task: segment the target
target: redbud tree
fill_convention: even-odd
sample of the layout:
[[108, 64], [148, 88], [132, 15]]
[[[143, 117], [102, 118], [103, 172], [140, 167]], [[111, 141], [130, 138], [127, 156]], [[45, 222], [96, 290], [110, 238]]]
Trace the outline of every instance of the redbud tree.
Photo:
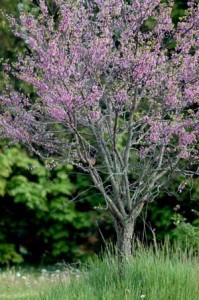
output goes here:
[[95, 0], [91, 1], [75, 0], [55, 0], [56, 15], [49, 12], [44, 0], [40, 0], [38, 9], [30, 12], [21, 11], [19, 21], [7, 15], [15, 35], [25, 41], [28, 51], [20, 56], [14, 65], [5, 64], [5, 76], [15, 77], [20, 82], [25, 82], [33, 88], [31, 96], [19, 89], [15, 90], [11, 84], [7, 84], [0, 96], [0, 130], [2, 136], [27, 145], [31, 151], [56, 163], [66, 164], [70, 163], [91, 176], [94, 185], [103, 196], [105, 203], [113, 218], [117, 235], [118, 249], [121, 257], [127, 257], [131, 254], [135, 223], [146, 203], [152, 202], [163, 188], [175, 175], [190, 176], [197, 172], [198, 148], [197, 144], [199, 127], [197, 105], [199, 98], [199, 70], [198, 66], [199, 50], [199, 12], [197, 3], [189, 2], [186, 14], [177, 25], [172, 24], [171, 14], [173, 5], [172, 1], [164, 3], [159, 0]]

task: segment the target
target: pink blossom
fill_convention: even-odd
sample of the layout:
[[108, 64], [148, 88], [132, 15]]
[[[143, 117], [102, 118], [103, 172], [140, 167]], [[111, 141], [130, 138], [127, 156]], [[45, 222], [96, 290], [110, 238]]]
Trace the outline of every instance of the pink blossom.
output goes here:
[[6, 72], [10, 72], [11, 70], [11, 66], [9, 64], [5, 64], [4, 67]]
[[120, 90], [116, 95], [116, 101], [119, 102], [126, 102], [128, 98], [127, 92], [124, 90]]
[[100, 112], [98, 111], [92, 111], [90, 114], [91, 119], [94, 121], [96, 121], [100, 119]]
[[47, 16], [48, 12], [48, 8], [45, 3], [45, 0], [39, 0], [40, 7], [43, 15], [46, 16]]
[[194, 133], [189, 133], [185, 132], [181, 134], [179, 140], [179, 145], [182, 146], [190, 145], [197, 141], [196, 136]]
[[178, 100], [176, 96], [172, 95], [168, 95], [167, 98], [166, 104], [170, 106], [171, 106], [175, 107], [178, 103]]
[[186, 151], [185, 151], [180, 154], [180, 158], [186, 159], [190, 157], [190, 153]]
[[51, 41], [53, 42], [50, 42], [49, 50], [49, 54], [52, 56], [56, 56], [57, 54], [57, 46], [55, 41]]
[[64, 109], [62, 108], [53, 108], [49, 109], [49, 112], [52, 117], [59, 121], [63, 121], [66, 120], [66, 113]]

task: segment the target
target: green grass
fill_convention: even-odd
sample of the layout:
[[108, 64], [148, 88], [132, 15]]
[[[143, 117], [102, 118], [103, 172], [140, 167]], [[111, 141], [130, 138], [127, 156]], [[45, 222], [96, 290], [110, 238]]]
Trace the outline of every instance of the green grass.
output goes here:
[[[2, 283], [2, 277], [5, 273], [0, 274], [0, 299], [15, 299], [19, 300], [23, 299], [46, 300], [123, 300], [136, 300], [140, 299], [151, 300], [199, 300], [199, 258], [191, 254], [191, 250], [188, 254], [177, 250], [173, 251], [168, 247], [163, 247], [163, 249], [158, 251], [155, 255], [152, 249], [146, 250], [142, 248], [137, 249], [136, 253], [130, 261], [124, 263], [124, 270], [121, 276], [118, 276], [118, 267], [117, 260], [113, 255], [107, 254], [101, 259], [97, 257], [89, 261], [87, 265], [81, 268], [79, 275], [76, 273], [68, 275], [68, 268], [65, 273], [60, 271], [59, 277], [53, 279], [48, 276], [41, 279], [43, 275], [37, 276], [37, 283], [32, 283], [32, 287], [28, 288], [21, 283], [12, 282], [9, 281], [9, 275], [5, 283], [10, 286], [9, 291]], [[29, 274], [31, 283], [31, 276], [35, 278], [33, 275]], [[18, 298], [11, 296], [18, 294]], [[24, 296], [19, 295], [23, 292]]]
[[6, 270], [0, 272], [0, 300], [39, 300], [43, 294], [44, 295], [49, 292], [50, 289], [53, 288], [62, 282], [67, 284], [69, 280], [69, 276], [67, 276], [61, 272], [51, 272], [44, 269], [39, 271], [37, 271], [34, 269], [27, 268], [15, 270], [13, 267], [12, 269]]

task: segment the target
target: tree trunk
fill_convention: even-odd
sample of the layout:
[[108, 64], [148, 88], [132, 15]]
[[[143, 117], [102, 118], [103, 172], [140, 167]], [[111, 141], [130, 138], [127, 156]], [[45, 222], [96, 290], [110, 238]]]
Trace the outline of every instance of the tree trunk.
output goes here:
[[133, 233], [134, 233], [135, 220], [133, 219], [125, 223], [124, 225], [117, 221], [116, 222], [115, 226], [117, 235], [117, 241], [118, 253], [118, 257], [119, 265], [123, 265], [122, 264], [124, 260], [128, 260], [131, 256], [132, 252]]

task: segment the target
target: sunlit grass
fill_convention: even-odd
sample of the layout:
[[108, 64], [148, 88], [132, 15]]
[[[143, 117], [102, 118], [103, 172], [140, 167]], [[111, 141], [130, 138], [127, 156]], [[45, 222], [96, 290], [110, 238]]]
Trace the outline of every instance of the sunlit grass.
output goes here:
[[45, 269], [40, 270], [36, 271], [35, 269], [21, 269], [15, 270], [13, 267], [12, 269], [1, 271], [0, 276], [0, 300], [38, 300], [43, 295], [49, 292], [50, 289], [56, 286], [62, 282], [66, 284], [69, 280], [69, 276], [66, 275], [58, 270], [57, 272], [50, 272]]

